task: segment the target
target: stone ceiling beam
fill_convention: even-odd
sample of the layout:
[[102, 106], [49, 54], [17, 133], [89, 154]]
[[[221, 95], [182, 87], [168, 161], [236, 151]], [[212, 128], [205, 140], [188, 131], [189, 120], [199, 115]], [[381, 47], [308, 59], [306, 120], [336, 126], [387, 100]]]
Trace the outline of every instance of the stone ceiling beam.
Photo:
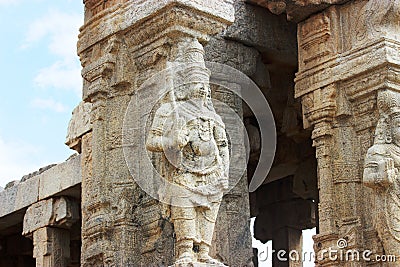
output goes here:
[[296, 22], [299, 22], [304, 20], [313, 14], [320, 12], [332, 5], [344, 4], [350, 0], [248, 0], [248, 2], [264, 7], [270, 10], [274, 14], [279, 15], [286, 12], [288, 20]]

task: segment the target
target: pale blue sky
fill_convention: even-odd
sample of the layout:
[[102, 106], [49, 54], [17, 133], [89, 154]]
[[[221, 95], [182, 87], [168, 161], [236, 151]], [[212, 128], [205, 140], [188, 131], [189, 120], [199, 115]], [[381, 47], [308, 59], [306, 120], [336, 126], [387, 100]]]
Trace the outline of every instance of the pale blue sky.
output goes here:
[[2, 38], [0, 45], [0, 75], [1, 81], [0, 98], [3, 102], [0, 106], [0, 186], [4, 187], [8, 181], [20, 179], [23, 175], [32, 172], [45, 165], [63, 161], [73, 153], [64, 143], [68, 124], [72, 110], [80, 101], [81, 87], [80, 66], [76, 51], [76, 45], [79, 28], [83, 22], [83, 5], [81, 0], [0, 0], [0, 34]]

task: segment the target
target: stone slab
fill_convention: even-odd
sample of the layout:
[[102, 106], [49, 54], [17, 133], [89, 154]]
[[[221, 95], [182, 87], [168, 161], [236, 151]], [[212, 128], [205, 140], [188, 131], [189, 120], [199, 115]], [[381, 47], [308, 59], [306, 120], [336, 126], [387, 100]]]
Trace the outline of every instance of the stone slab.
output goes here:
[[0, 192], [0, 218], [15, 211], [19, 210], [26, 207], [39, 200], [39, 178], [40, 177], [36, 176], [22, 183], [17, 184], [17, 185]]
[[222, 63], [239, 70], [247, 75], [253, 75], [256, 71], [256, 65], [259, 54], [257, 50], [251, 47], [246, 46], [240, 43], [234, 41], [223, 39], [221, 36], [216, 38], [212, 38], [208, 44], [205, 48], [205, 60], [215, 62]]
[[[96, 43], [111, 35], [139, 24], [159, 14], [161, 10], [164, 10], [175, 6], [188, 8], [197, 12], [203, 12], [216, 21], [221, 21], [227, 24], [234, 22], [233, 0], [152, 0], [146, 1], [129, 1], [125, 4], [106, 9], [87, 20], [81, 30], [80, 39], [78, 43], [78, 53], [79, 53]], [[99, 23], [100, 20], [108, 22], [106, 23]], [[212, 31], [211, 27], [207, 28]]]
[[223, 37], [230, 40], [234, 40], [248, 46], [253, 47], [267, 55], [272, 60], [287, 65], [296, 66], [297, 62], [297, 48], [296, 44], [297, 28], [296, 24], [288, 22], [284, 16], [279, 17], [260, 7], [254, 6], [244, 2], [245, 1], [235, 1], [235, 22], [225, 30]]
[[81, 174], [81, 156], [77, 156], [67, 161], [62, 163], [47, 171], [40, 175], [39, 196], [39, 200], [52, 196], [62, 191], [80, 183], [81, 183], [82, 179]]
[[278, 15], [286, 12], [288, 20], [296, 22], [302, 21], [311, 15], [321, 11], [327, 8], [332, 5], [344, 4], [350, 0], [304, 0], [300, 1], [296, 0], [283, 0], [279, 1], [275, 0], [248, 0], [249, 3], [257, 4], [270, 10], [274, 14]]
[[40, 200], [50, 197], [62, 191], [81, 183], [81, 175], [80, 156], [77, 156], [52, 168], [40, 174], [5, 190], [0, 192], [0, 218], [25, 208]]

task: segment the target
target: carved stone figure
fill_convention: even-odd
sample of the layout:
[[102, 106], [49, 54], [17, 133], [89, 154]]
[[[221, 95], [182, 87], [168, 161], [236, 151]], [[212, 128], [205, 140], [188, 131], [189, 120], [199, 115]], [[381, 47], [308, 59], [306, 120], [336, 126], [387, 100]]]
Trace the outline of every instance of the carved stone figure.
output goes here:
[[228, 188], [229, 156], [228, 142], [223, 121], [216, 112], [211, 101], [211, 93], [209, 83], [209, 71], [205, 68], [203, 56], [204, 52], [203, 47], [197, 40], [189, 42], [183, 53], [184, 62], [189, 64], [183, 72], [184, 85], [175, 88], [169, 94], [168, 101], [160, 106], [156, 112], [146, 145], [148, 150], [155, 152], [163, 152], [164, 160], [169, 163], [164, 175], [176, 188], [171, 194], [171, 219], [174, 225], [176, 237], [176, 259], [175, 266], [181, 266], [194, 263], [214, 264], [216, 266], [226, 266], [209, 256], [215, 224], [223, 194]]
[[376, 128], [374, 144], [368, 151], [365, 161], [365, 165], [363, 179], [364, 184], [369, 187], [374, 189], [375, 198], [374, 209], [374, 225], [383, 244], [386, 254], [399, 255], [400, 247], [400, 178], [399, 174], [400, 164], [400, 93], [389, 91], [381, 91], [378, 96], [378, 103], [380, 119]]

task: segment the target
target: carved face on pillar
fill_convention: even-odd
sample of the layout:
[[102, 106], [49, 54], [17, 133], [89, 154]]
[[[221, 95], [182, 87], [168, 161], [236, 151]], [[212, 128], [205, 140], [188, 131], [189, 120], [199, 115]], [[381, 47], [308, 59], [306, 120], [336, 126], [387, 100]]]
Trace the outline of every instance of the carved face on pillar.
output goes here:
[[391, 137], [393, 144], [394, 144], [400, 147], [400, 114], [396, 114], [391, 120]]
[[210, 87], [208, 83], [204, 82], [197, 82], [189, 85], [190, 97], [196, 99], [200, 99], [204, 101], [210, 96]]
[[186, 71], [184, 79], [185, 85], [189, 99], [193, 99], [205, 101], [208, 99], [211, 99], [211, 92], [209, 82], [210, 78], [210, 74], [208, 69], [206, 69], [202, 63], [194, 63], [190, 64]]
[[399, 256], [400, 246], [400, 174], [400, 93], [387, 90], [378, 92], [378, 105], [380, 116], [378, 124], [376, 128], [374, 144], [368, 151], [365, 160], [363, 179], [364, 184], [372, 189], [375, 195], [374, 200], [373, 210], [374, 225], [381, 240], [386, 253]]
[[170, 218], [174, 225], [176, 254], [174, 267], [191, 266], [196, 262], [201, 266], [226, 266], [209, 255], [216, 221], [223, 194], [229, 188], [229, 149], [225, 126], [221, 118], [215, 111], [211, 99], [209, 70], [205, 66], [202, 46], [195, 39], [184, 51], [185, 69], [180, 72], [183, 81], [182, 85], [172, 91], [172, 97], [156, 111], [147, 141], [146, 146], [149, 151], [164, 153], [164, 161], [159, 163], [166, 165], [164, 175], [168, 181], [172, 181], [175, 190], [170, 197]]

